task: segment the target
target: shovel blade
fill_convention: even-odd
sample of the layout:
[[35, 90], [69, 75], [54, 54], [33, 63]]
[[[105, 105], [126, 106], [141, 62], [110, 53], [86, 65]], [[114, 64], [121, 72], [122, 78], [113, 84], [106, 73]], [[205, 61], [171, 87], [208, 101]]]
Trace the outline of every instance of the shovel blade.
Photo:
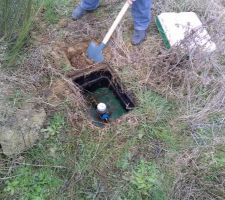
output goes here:
[[88, 58], [95, 62], [96, 63], [100, 63], [104, 61], [103, 50], [105, 48], [105, 44], [101, 43], [100, 45], [95, 44], [97, 43], [91, 42], [88, 47], [87, 52]]

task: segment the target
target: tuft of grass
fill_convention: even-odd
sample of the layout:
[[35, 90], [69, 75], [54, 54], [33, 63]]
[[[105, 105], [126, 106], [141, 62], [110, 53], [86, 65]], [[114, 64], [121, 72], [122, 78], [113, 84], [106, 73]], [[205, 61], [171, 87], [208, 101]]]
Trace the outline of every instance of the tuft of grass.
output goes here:
[[67, 10], [65, 14], [65, 10], [62, 9], [64, 7], [70, 3], [66, 0], [43, 0], [44, 14], [44, 18], [47, 23], [52, 24], [56, 24], [60, 20], [61, 16], [66, 15], [68, 15], [68, 9], [65, 9]]
[[223, 145], [219, 145], [212, 147], [206, 146], [199, 148], [195, 148], [194, 151], [189, 153], [187, 158], [182, 157], [188, 165], [179, 166], [178, 171], [179, 176], [176, 181], [175, 187], [172, 193], [172, 199], [178, 199], [190, 197], [189, 189], [191, 185], [192, 191], [191, 198], [202, 199], [225, 199], [225, 188], [223, 183], [224, 178], [225, 152], [225, 147], [223, 143]]
[[23, 28], [23, 24], [27, 22], [30, 19], [32, 10], [32, 0], [26, 0], [22, 1], [22, 0], [17, 1], [13, 0], [12, 1], [6, 0], [2, 0], [0, 4], [0, 24], [2, 28], [0, 30], [0, 36], [8, 40], [14, 39]]
[[165, 199], [164, 196], [163, 191], [159, 188], [161, 188], [161, 179], [162, 177], [157, 167], [154, 163], [148, 162], [141, 160], [137, 167], [134, 169], [130, 178], [131, 188], [132, 189], [128, 191], [128, 199], [133, 199], [131, 200], [138, 199], [156, 199], [161, 200]]
[[225, 145], [218, 145], [214, 152], [213, 161], [211, 168], [212, 170], [217, 171], [222, 171], [224, 170], [225, 162]]
[[69, 72], [72, 68], [71, 67], [69, 64], [63, 63], [62, 62], [61, 67], [62, 71], [65, 73]]
[[65, 124], [65, 119], [64, 115], [60, 114], [62, 113], [57, 113], [55, 114], [54, 114], [52, 118], [51, 118], [47, 127], [48, 128], [41, 130], [44, 132], [50, 135], [51, 136], [53, 136], [60, 133], [63, 128], [64, 128]]
[[34, 169], [31, 167], [26, 166], [24, 167], [20, 167], [20, 168], [16, 170], [15, 175], [14, 173], [15, 178], [10, 180], [6, 181], [6, 186], [4, 190], [4, 193], [11, 199], [22, 199], [26, 200], [35, 199], [49, 199], [58, 189], [62, 182], [54, 173], [52, 170], [48, 169]]
[[130, 182], [142, 193], [146, 195], [148, 195], [149, 191], [153, 189], [155, 186], [159, 185], [158, 178], [159, 180], [159, 172], [156, 167], [156, 166], [151, 163], [146, 163], [145, 161], [141, 160], [139, 164], [135, 170], [134, 170], [130, 179]]
[[33, 6], [34, 5], [32, 0], [21, 0], [17, 1], [13, 0], [12, 1], [4, 0], [0, 2], [0, 27], [4, 27], [0, 29], [0, 41], [5, 41], [8, 45], [8, 55], [6, 59], [6, 66], [12, 66], [15, 62], [22, 48], [27, 42], [28, 37], [29, 39], [29, 33], [31, 29], [33, 18], [35, 14], [35, 10]]
[[130, 160], [131, 160], [133, 155], [132, 154], [132, 153], [127, 150], [126, 152], [122, 154], [121, 152], [120, 158], [117, 160], [116, 167], [118, 167], [120, 169], [125, 170], [129, 168], [130, 166]]
[[51, 24], [54, 24], [58, 22], [59, 20], [59, 14], [57, 13], [56, 6], [58, 2], [56, 2], [53, 0], [44, 0], [44, 5], [45, 9], [44, 16], [45, 21]]

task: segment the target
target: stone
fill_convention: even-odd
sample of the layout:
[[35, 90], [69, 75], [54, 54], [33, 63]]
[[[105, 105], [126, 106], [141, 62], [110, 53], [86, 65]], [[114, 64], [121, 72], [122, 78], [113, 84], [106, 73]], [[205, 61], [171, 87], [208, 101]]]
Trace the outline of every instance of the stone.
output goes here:
[[29, 148], [33, 146], [38, 139], [40, 138], [39, 133], [42, 127], [45, 120], [46, 116], [45, 110], [42, 108], [36, 109], [38, 108], [34, 108], [32, 104], [28, 104], [21, 109], [16, 112], [14, 118], [15, 118], [13, 123], [9, 126], [5, 126], [1, 127], [0, 132], [0, 143], [4, 154], [8, 156], [15, 155], [13, 154], [18, 154]]
[[46, 118], [46, 114], [44, 109], [40, 107], [41, 108], [36, 108], [34, 103], [28, 103], [24, 101], [22, 106], [18, 108], [13, 103], [12, 97], [15, 92], [15, 88], [12, 87], [8, 82], [4, 81], [0, 81], [0, 143], [3, 153], [8, 156], [16, 155], [33, 146], [37, 141], [40, 137], [40, 131]]

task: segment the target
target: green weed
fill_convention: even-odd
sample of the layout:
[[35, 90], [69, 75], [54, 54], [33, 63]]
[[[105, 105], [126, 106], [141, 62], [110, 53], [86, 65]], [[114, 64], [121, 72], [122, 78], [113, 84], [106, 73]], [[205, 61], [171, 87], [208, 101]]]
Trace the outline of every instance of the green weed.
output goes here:
[[51, 136], [58, 134], [59, 134], [65, 125], [65, 120], [64, 116], [60, 113], [57, 113], [50, 119], [49, 124], [47, 128], [42, 130], [44, 132], [50, 135]]
[[221, 65], [225, 65], [225, 55], [222, 55], [220, 59], [220, 61]]
[[216, 164], [216, 168], [221, 168], [225, 166], [225, 152], [223, 152], [219, 154], [215, 157]]
[[159, 184], [158, 180], [159, 172], [156, 167], [156, 166], [151, 163], [146, 163], [145, 161], [141, 160], [140, 163], [134, 171], [132, 175], [130, 180], [133, 185], [139, 190], [145, 194], [149, 193], [147, 192], [149, 191]]
[[152, 163], [146, 162], [142, 159], [139, 164], [136, 168], [132, 173], [130, 180], [131, 186], [132, 184], [132, 189], [128, 192], [129, 199], [159, 199], [163, 200], [164, 196], [163, 191], [160, 190], [161, 180], [162, 177], [156, 165]]
[[6, 186], [4, 190], [4, 193], [11, 199], [20, 199], [29, 200], [33, 199], [40, 200], [49, 199], [50, 196], [56, 192], [59, 187], [62, 183], [62, 182], [59, 178], [55, 176], [53, 171], [49, 169], [32, 169], [32, 167], [21, 167], [16, 171], [15, 176], [15, 178], [6, 182]]

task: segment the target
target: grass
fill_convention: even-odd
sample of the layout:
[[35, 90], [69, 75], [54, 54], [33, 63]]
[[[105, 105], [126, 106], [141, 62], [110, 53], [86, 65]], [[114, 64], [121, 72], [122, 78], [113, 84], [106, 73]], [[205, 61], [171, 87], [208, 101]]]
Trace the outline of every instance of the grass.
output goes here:
[[24, 98], [25, 98], [21, 91], [22, 90], [16, 89], [8, 98], [7, 100], [10, 102], [13, 107], [15, 107], [20, 108], [24, 102]]
[[18, 1], [13, 1], [3, 0], [2, 2], [1, 0], [0, 11], [0, 24], [3, 28], [0, 30], [1, 42], [6, 41], [8, 44], [8, 55], [6, 59], [6, 64], [7, 66], [11, 66], [15, 64], [15, 61], [19, 54], [21, 49], [22, 49], [27, 42], [33, 19], [34, 14], [33, 9], [33, 4], [32, 0]]
[[60, 133], [60, 132], [65, 125], [65, 119], [63, 115], [59, 113], [55, 113], [54, 115], [49, 122], [49, 123], [46, 129], [42, 129], [42, 132], [45, 133], [45, 137], [53, 136]]
[[132, 194], [129, 199], [142, 199], [142, 197], [150, 198], [155, 199], [164, 199], [162, 190], [161, 192], [160, 190], [161, 186], [160, 185], [162, 184], [160, 179], [162, 175], [160, 173], [155, 164], [149, 163], [144, 162], [142, 159], [136, 168], [132, 173], [131, 178], [130, 176], [131, 187], [134, 187], [133, 192], [128, 192]]
[[[2, 191], [0, 199], [127, 199], [131, 200], [142, 199], [164, 200], [169, 199], [225, 199], [223, 182], [224, 178], [225, 152], [223, 128], [222, 101], [223, 93], [218, 96], [219, 87], [222, 80], [219, 73], [222, 69], [216, 68], [217, 73], [211, 68], [207, 68], [206, 62], [200, 63], [192, 60], [191, 67], [183, 63], [182, 67], [164, 69], [172, 65], [169, 60], [172, 53], [156, 45], [160, 41], [153, 29], [144, 46], [128, 48], [123, 42], [125, 50], [117, 46], [118, 52], [112, 44], [112, 65], [123, 77], [122, 81], [134, 91], [138, 102], [137, 107], [126, 116], [125, 120], [104, 129], [98, 129], [91, 126], [88, 122], [83, 109], [73, 97], [65, 95], [68, 102], [71, 98], [71, 103], [56, 106], [52, 106], [48, 99], [41, 99], [48, 113], [48, 118], [42, 132], [44, 139], [22, 154], [11, 159], [4, 158], [4, 168], [0, 175], [4, 175], [0, 182]], [[69, 1], [62, 1], [44, 0], [42, 5], [43, 9], [39, 17], [48, 27], [47, 31], [52, 31], [61, 18], [69, 15], [73, 4]], [[199, 14], [203, 13], [205, 6], [201, 7], [199, 2], [193, 1], [189, 5], [187, 1], [169, 0], [163, 9], [176, 11], [191, 10], [197, 5], [194, 9], [199, 10]], [[95, 25], [81, 27], [75, 21], [73, 25], [78, 31], [71, 30], [67, 36], [77, 34], [77, 38], [82, 37], [81, 33], [87, 33], [91, 35], [98, 35]], [[15, 94], [11, 95], [9, 101], [19, 109], [24, 97], [20, 91], [15, 90]], [[20, 44], [29, 44], [25, 38], [31, 28], [27, 27], [18, 39]], [[113, 39], [116, 45], [122, 44], [119, 36], [123, 34], [118, 32]], [[55, 80], [51, 70], [51, 81], [39, 90], [49, 88]], [[69, 66], [60, 63], [60, 69], [65, 73], [69, 70]], [[210, 85], [200, 81], [206, 77], [213, 80]], [[178, 78], [182, 80], [179, 86], [175, 89], [173, 82]], [[99, 21], [104, 13], [100, 11], [95, 14]], [[125, 33], [130, 31], [120, 27], [120, 31]], [[204, 63], [204, 70], [196, 69]], [[224, 65], [224, 54], [219, 61]], [[149, 87], [157, 85], [154, 89], [160, 92], [155, 92]], [[102, 28], [109, 22], [102, 21]], [[79, 40], [72, 38], [74, 42], [81, 42]], [[17, 44], [16, 49], [23, 48]], [[48, 58], [47, 54], [44, 50], [44, 56]], [[158, 74], [154, 74], [156, 70], [161, 72]], [[148, 74], [148, 83], [145, 75]], [[128, 62], [125, 58], [130, 58]], [[111, 10], [107, 7], [107, 11]], [[218, 67], [218, 63], [214, 67]]]
[[54, 24], [58, 22], [61, 16], [68, 14], [69, 13], [61, 13], [62, 11], [61, 7], [65, 6], [68, 2], [66, 0], [62, 1], [46, 0], [21, 0], [17, 1], [13, 0], [13, 1], [4, 0], [0, 2], [0, 27], [2, 27], [0, 31], [0, 43], [6, 43], [8, 48], [8, 52], [5, 61], [5, 66], [11, 67], [17, 65], [21, 54], [23, 53], [23, 48], [29, 44], [30, 32], [32, 29], [35, 18], [39, 12], [42, 7], [45, 9], [44, 14], [44, 18], [47, 24]]
[[[179, 180], [176, 184], [175, 190], [178, 190], [173, 194], [172, 198], [178, 199], [182, 197], [185, 198], [191, 194], [186, 193], [187, 188], [192, 185], [193, 189], [193, 194], [192, 192], [191, 197], [204, 198], [218, 199], [222, 199], [225, 197], [225, 193], [223, 189], [224, 187], [222, 183], [224, 171], [224, 145], [217, 145], [216, 149], [208, 147], [204, 147], [200, 149], [196, 152], [190, 155], [189, 161], [192, 160], [194, 166], [190, 165], [186, 166], [187, 167], [183, 166], [180, 172], [180, 176]], [[188, 180], [191, 182], [182, 183]]]
[[57, 192], [58, 187], [62, 184], [62, 180], [61, 180], [56, 176], [55, 175], [54, 171], [49, 169], [42, 170], [38, 170], [34, 168], [30, 167], [22, 167], [18, 168], [15, 174], [14, 173], [15, 179], [7, 181], [6, 186], [4, 190], [4, 193], [8, 193], [10, 194], [10, 198], [22, 199], [26, 200], [35, 199], [46, 199], [50, 197], [53, 193]]
[[42, 0], [42, 6], [44, 10], [44, 12], [43, 17], [46, 23], [50, 24], [54, 24], [58, 23], [60, 19], [64, 16], [64, 17], [70, 15], [70, 13], [67, 8], [70, 4], [71, 6], [71, 2], [66, 0]]
[[[72, 196], [76, 199], [108, 198], [115, 199], [166, 199], [168, 191], [161, 186], [162, 182], [165, 178], [158, 163], [152, 158], [150, 158], [150, 153], [154, 157], [155, 151], [154, 146], [158, 144], [168, 146], [167, 151], [174, 149], [170, 143], [176, 142], [171, 133], [167, 131], [171, 131], [168, 127], [162, 130], [154, 123], [165, 123], [173, 117], [168, 111], [175, 105], [154, 92], [148, 91], [142, 94], [152, 100], [147, 102], [143, 100], [138, 108], [134, 111], [133, 116], [142, 118], [150, 113], [158, 115], [157, 121], [151, 117], [154, 126], [148, 127], [151, 124], [142, 125], [135, 128], [126, 123], [122, 125], [118, 125], [107, 130], [92, 130], [87, 127], [83, 128], [78, 135], [68, 135], [67, 132], [70, 132], [70, 126], [66, 125], [66, 120], [62, 112], [56, 113], [50, 118], [42, 134], [49, 134], [49, 137], [24, 154], [25, 160], [27, 164], [32, 164], [33, 168], [21, 165], [13, 171], [16, 174], [21, 174], [21, 169], [26, 174], [25, 179], [17, 178], [5, 183], [5, 195], [8, 199], [14, 190], [14, 195], [20, 194], [22, 198], [30, 198], [38, 194], [43, 199], [49, 197], [54, 198], [54, 192], [53, 188], [59, 188], [58, 191], [65, 191], [58, 194], [59, 199], [66, 199]], [[28, 183], [34, 181], [30, 175], [32, 173], [37, 173], [43, 180], [30, 188], [25, 189]], [[46, 184], [49, 189], [47, 193], [39, 188]], [[158, 158], [164, 163], [164, 159], [160, 154]], [[144, 126], [143, 136], [140, 135]], [[22, 187], [16, 187], [21, 183]], [[154, 147], [149, 149], [149, 145]], [[143, 153], [147, 154], [140, 157]], [[120, 130], [121, 134], [117, 131]], [[147, 152], [145, 148], [148, 148]], [[164, 132], [160, 134], [157, 133]]]
[[45, 1], [44, 5], [45, 7], [44, 18], [48, 23], [53, 24], [58, 22], [59, 21], [59, 17], [55, 7], [57, 5], [54, 1], [50, 0], [46, 0], [48, 1]]
[[67, 64], [61, 64], [62, 71], [65, 72], [65, 73], [70, 71], [71, 70], [71, 66]]
[[[135, 110], [135, 114], [139, 119], [138, 135], [141, 139], [154, 140], [158, 140], [162, 142], [170, 149], [178, 150], [181, 143], [179, 135], [175, 133], [175, 132], [170, 124], [170, 122], [176, 114], [177, 105], [172, 101], [168, 100], [160, 95], [150, 90], [142, 91], [138, 96], [140, 100], [140, 106]], [[181, 131], [182, 127], [181, 125], [178, 131]]]
[[169, 120], [173, 114], [174, 111], [176, 107], [174, 102], [170, 101], [158, 94], [153, 91], [149, 90], [143, 90], [137, 94], [140, 104], [140, 105], [136, 111], [136, 115], [142, 117], [147, 121], [150, 121], [155, 123], [158, 122], [165, 120]]
[[65, 11], [61, 8], [64, 7], [69, 4], [69, 2], [65, 0], [43, 0], [44, 16], [45, 21], [50, 24], [54, 24], [58, 22], [61, 16], [65, 15], [69, 14], [62, 11]]

